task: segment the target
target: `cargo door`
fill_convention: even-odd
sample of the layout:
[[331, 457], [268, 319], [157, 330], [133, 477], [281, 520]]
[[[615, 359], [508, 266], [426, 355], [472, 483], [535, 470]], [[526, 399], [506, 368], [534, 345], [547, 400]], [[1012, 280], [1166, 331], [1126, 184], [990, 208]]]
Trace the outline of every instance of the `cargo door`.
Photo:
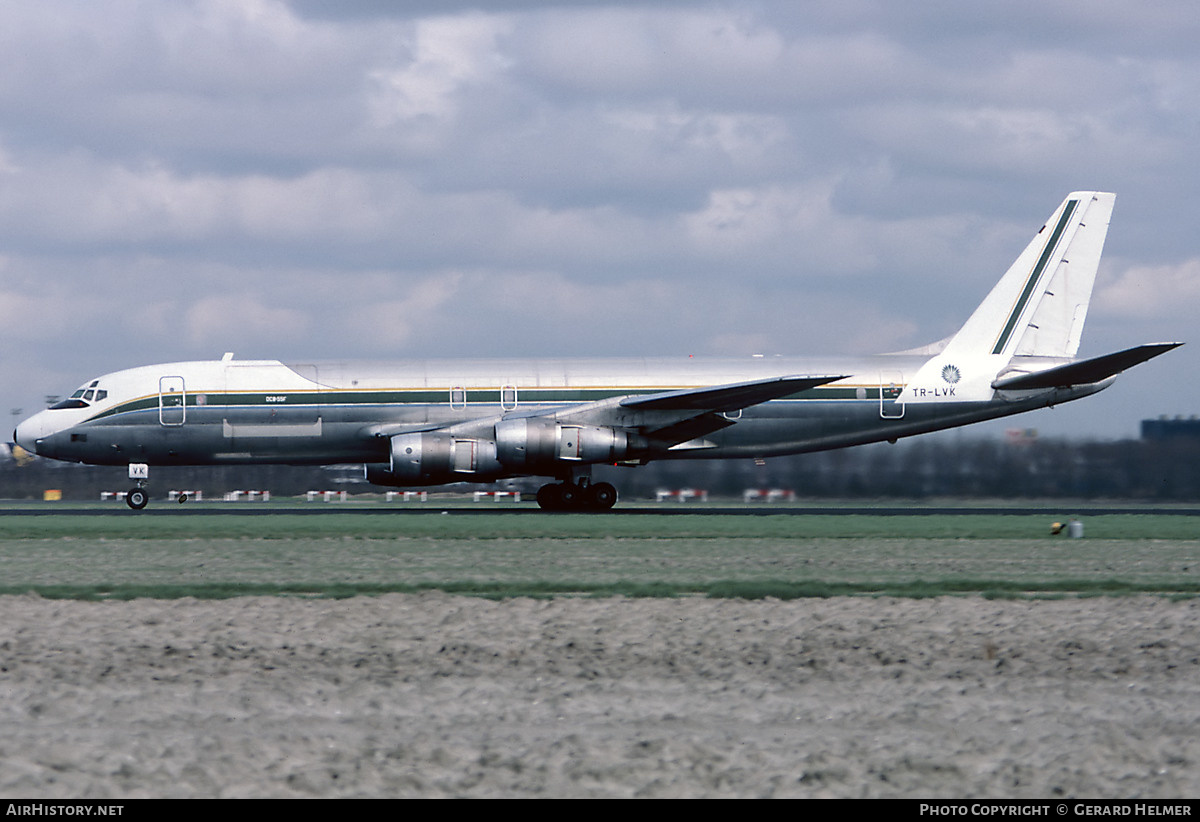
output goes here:
[[159, 420], [161, 425], [170, 427], [181, 426], [186, 422], [186, 408], [187, 402], [184, 378], [180, 376], [162, 376], [159, 381]]
[[880, 405], [880, 417], [886, 419], [899, 419], [904, 417], [905, 411], [905, 405], [899, 399], [904, 387], [903, 373], [897, 371], [881, 372], [880, 379], [879, 395]]

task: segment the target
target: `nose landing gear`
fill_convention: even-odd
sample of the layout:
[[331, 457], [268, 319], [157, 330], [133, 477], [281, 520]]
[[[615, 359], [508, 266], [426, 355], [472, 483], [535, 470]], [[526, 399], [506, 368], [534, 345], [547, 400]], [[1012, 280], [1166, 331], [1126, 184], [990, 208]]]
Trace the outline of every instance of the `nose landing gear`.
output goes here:
[[139, 510], [144, 509], [150, 500], [145, 486], [148, 480], [148, 464], [130, 463], [129, 468], [129, 478], [134, 481], [135, 485], [126, 495], [126, 502], [132, 510]]

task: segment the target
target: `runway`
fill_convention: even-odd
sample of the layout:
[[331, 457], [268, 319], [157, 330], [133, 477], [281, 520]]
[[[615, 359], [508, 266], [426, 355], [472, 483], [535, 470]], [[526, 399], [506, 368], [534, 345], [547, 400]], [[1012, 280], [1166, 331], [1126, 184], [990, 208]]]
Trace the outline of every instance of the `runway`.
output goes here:
[[372, 514], [386, 514], [390, 516], [568, 516], [623, 517], [661, 516], [742, 517], [782, 516], [797, 517], [820, 516], [894, 517], [921, 516], [942, 517], [987, 515], [1020, 516], [1045, 515], [1105, 516], [1130, 515], [1200, 517], [1200, 507], [1105, 505], [1080, 505], [1070, 502], [996, 506], [812, 506], [762, 507], [739, 506], [689, 507], [682, 505], [645, 506], [621, 508], [587, 514], [575, 512], [548, 512], [529, 506], [502, 508], [491, 502], [468, 507], [458, 503], [444, 505], [433, 503], [402, 507], [385, 503], [315, 503], [308, 505], [253, 503], [177, 503], [155, 500], [143, 511], [131, 511], [119, 502], [107, 506], [65, 503], [17, 503], [10, 507], [0, 507], [0, 516], [36, 517], [57, 516], [202, 517], [338, 516]]

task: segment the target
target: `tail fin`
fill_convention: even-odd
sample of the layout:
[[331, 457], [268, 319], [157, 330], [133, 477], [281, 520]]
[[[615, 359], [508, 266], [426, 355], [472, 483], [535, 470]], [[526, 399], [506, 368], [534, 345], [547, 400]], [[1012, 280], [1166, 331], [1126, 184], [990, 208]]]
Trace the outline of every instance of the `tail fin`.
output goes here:
[[[978, 399], [991, 394], [991, 383], [1014, 355], [1069, 357], [1076, 356], [1116, 195], [1102, 192], [1073, 192], [1062, 203], [980, 305], [940, 353], [925, 364], [912, 381], [913, 388], [924, 383], [937, 384], [945, 373], [964, 380], [954, 395], [963, 399]], [[920, 396], [914, 391], [910, 399], [920, 401]]]
[[975, 354], [984, 352], [1007, 358], [1019, 354], [1067, 357], [1076, 355], [1115, 199], [1113, 193], [1075, 192], [1068, 196], [948, 345], [948, 349]]

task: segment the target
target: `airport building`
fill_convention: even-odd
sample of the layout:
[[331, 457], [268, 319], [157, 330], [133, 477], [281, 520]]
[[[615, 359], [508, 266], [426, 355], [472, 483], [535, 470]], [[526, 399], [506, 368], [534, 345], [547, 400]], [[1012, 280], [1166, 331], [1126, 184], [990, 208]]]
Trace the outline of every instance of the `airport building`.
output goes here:
[[1142, 420], [1141, 425], [1141, 439], [1152, 441], [1177, 441], [1181, 440], [1200, 441], [1200, 418], [1193, 414], [1188, 417], [1178, 416], [1171, 418], [1164, 415], [1156, 419]]

